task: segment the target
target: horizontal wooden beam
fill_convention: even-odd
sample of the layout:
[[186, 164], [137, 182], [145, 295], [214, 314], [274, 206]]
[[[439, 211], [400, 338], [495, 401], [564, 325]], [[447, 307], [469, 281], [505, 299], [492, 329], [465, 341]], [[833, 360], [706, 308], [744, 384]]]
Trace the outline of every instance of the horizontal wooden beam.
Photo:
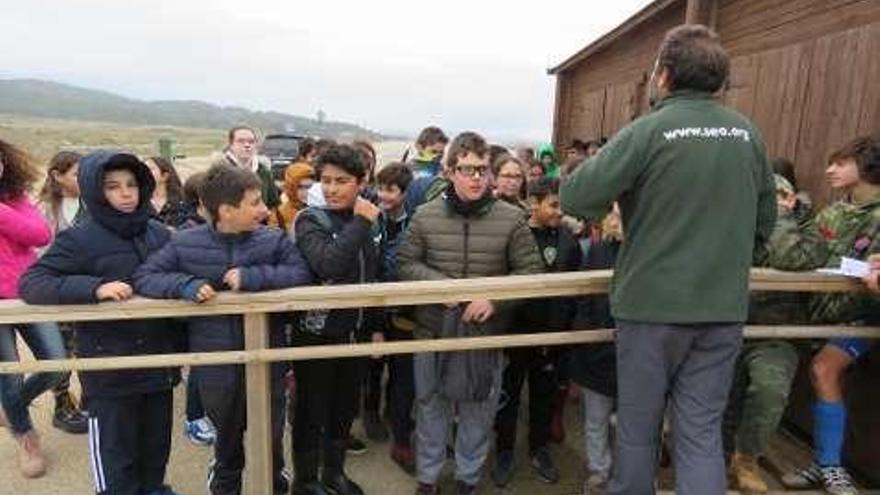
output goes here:
[[[0, 362], [0, 373], [29, 373], [66, 370], [87, 371], [173, 367], [188, 365], [195, 366], [339, 358], [430, 352], [441, 352], [515, 347], [552, 346], [607, 342], [613, 340], [614, 329], [593, 329], [561, 332], [552, 332], [461, 338], [312, 346], [268, 349], [253, 351], [226, 351], [206, 353], [187, 353], [99, 358], [8, 362]], [[880, 339], [880, 327], [838, 326], [747, 326], [745, 332], [746, 339], [820, 339], [832, 337], [859, 337]]]
[[[612, 275], [610, 269], [567, 273], [373, 284], [329, 286], [309, 286], [276, 291], [245, 293], [224, 292], [208, 303], [197, 304], [186, 301], [149, 299], [137, 297], [125, 302], [110, 302], [88, 305], [29, 305], [17, 300], [0, 300], [0, 324], [45, 322], [50, 321], [65, 322], [264, 313], [337, 308], [397, 306], [447, 303], [484, 298], [502, 300], [557, 296], [569, 296], [608, 293]], [[757, 269], [752, 272], [751, 289], [761, 291], [823, 292], [840, 292], [865, 290], [859, 281], [843, 277], [811, 272], [785, 272]]]

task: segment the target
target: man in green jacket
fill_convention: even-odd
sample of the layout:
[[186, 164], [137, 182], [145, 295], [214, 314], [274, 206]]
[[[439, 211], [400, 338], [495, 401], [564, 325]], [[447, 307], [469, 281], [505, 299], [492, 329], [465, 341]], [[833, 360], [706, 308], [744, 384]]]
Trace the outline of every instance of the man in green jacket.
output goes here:
[[[398, 272], [401, 280], [440, 280], [543, 272], [543, 264], [526, 219], [519, 209], [503, 201], [496, 201], [491, 192], [491, 170], [488, 163], [488, 146], [482, 137], [472, 132], [465, 132], [456, 137], [450, 145], [447, 162], [448, 186], [441, 196], [418, 207], [398, 253]], [[430, 495], [437, 493], [437, 483], [445, 461], [448, 432], [453, 416], [457, 417], [455, 474], [458, 495], [474, 493], [490, 446], [490, 439], [502, 383], [502, 351], [492, 350], [461, 353], [421, 353], [414, 356], [416, 411], [417, 494]], [[505, 331], [512, 302], [479, 299], [451, 307], [440, 305], [418, 306], [415, 311], [416, 339], [430, 339], [450, 335], [450, 327], [465, 334], [493, 334]]]
[[744, 117], [720, 105], [713, 97], [723, 86], [728, 74], [728, 59], [716, 34], [704, 26], [688, 25], [670, 30], [662, 43], [651, 83], [659, 98], [651, 112], [620, 131], [595, 157], [580, 167], [562, 187], [562, 207], [568, 214], [600, 220], [616, 199], [620, 205], [625, 240], [617, 264], [611, 295], [612, 313], [617, 323], [618, 417], [617, 468], [607, 494], [653, 494], [659, 425], [669, 401], [675, 449], [676, 494], [723, 495], [726, 483], [720, 427], [748, 309], [748, 276], [755, 244], [763, 244], [772, 231], [776, 214], [775, 185], [760, 132]]

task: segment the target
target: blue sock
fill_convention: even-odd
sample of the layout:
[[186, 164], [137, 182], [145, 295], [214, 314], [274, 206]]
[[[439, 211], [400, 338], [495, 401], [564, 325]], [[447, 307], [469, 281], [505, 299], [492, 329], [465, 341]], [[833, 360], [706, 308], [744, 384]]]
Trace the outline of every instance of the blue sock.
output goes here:
[[843, 402], [831, 402], [817, 401], [814, 405], [814, 432], [815, 460], [821, 467], [832, 466], [840, 466], [846, 423], [846, 410]]

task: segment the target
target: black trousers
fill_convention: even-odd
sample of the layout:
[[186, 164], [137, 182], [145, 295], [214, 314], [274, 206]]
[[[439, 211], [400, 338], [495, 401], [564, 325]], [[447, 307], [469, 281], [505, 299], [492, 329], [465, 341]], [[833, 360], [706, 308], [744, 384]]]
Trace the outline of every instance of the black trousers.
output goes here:
[[298, 361], [293, 364], [296, 381], [296, 404], [293, 433], [293, 454], [320, 452], [324, 446], [345, 441], [348, 437], [349, 427], [356, 413], [359, 387], [362, 382], [366, 364], [364, 359], [331, 359]]
[[89, 439], [91, 462], [96, 490], [99, 495], [136, 495], [162, 489], [171, 446], [172, 394], [171, 389], [157, 392], [111, 397], [98, 395], [89, 397]]
[[[388, 357], [389, 369], [389, 409], [392, 428], [392, 434], [394, 442], [401, 445], [410, 445], [413, 432], [415, 428], [415, 422], [413, 418], [413, 411], [415, 396], [415, 381], [412, 354], [396, 354]], [[392, 330], [389, 334], [389, 341], [413, 340], [412, 332]]]
[[520, 403], [521, 392], [526, 379], [528, 379], [529, 397], [529, 448], [531, 452], [548, 445], [552, 402], [558, 386], [558, 354], [548, 347], [510, 349], [505, 350], [508, 362], [503, 374], [501, 408], [496, 417], [496, 451], [513, 450], [516, 443], [516, 434]]
[[[216, 387], [208, 380], [199, 378], [198, 389], [205, 412], [216, 428], [216, 438], [214, 446], [214, 462], [209, 487], [211, 495], [240, 495], [242, 488], [242, 470], [245, 465], [243, 438], [246, 428], [246, 396], [243, 378], [235, 386]], [[286, 364], [274, 363], [272, 367], [272, 385], [271, 398], [273, 469], [276, 493], [283, 493], [285, 483], [281, 477], [284, 466], [283, 449], [283, 431], [285, 420], [285, 389], [284, 374], [287, 368]]]

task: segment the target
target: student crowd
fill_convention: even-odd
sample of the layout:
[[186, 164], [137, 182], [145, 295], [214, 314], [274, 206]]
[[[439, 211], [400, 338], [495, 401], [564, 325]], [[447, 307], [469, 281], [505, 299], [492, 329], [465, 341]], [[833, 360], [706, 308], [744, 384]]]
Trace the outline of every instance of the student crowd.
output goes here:
[[[391, 437], [390, 459], [416, 478], [416, 494], [436, 494], [445, 462], [454, 457], [456, 494], [475, 493], [494, 442], [490, 481], [502, 488], [514, 478], [521, 391], [528, 380], [528, 461], [536, 476], [550, 484], [560, 479], [549, 445], [565, 436], [561, 412], [573, 383], [579, 386], [584, 420], [585, 494], [653, 494], [665, 416], [678, 494], [724, 494], [729, 471], [732, 483], [744, 491], [767, 492], [758, 463], [781, 420], [798, 363], [798, 344], [783, 340], [742, 342], [742, 324], [876, 323], [878, 298], [874, 294], [747, 294], [749, 267], [803, 270], [837, 266], [844, 255], [873, 263], [864, 284], [878, 292], [880, 253], [880, 135], [857, 137], [830, 155], [826, 172], [829, 185], [845, 198], [818, 211], [798, 185], [790, 161], [769, 161], [759, 130], [712, 98], [727, 80], [728, 61], [715, 34], [700, 25], [670, 30], [661, 46], [652, 81], [653, 111], [605, 141], [572, 142], [561, 161], [551, 146], [510, 151], [468, 131], [449, 139], [437, 126], [421, 131], [413, 160], [379, 165], [371, 143], [306, 139], [278, 184], [266, 159], [257, 153], [258, 133], [246, 125], [229, 130], [227, 147], [210, 168], [181, 181], [171, 162], [114, 151], [61, 152], [52, 159], [36, 205], [29, 193], [42, 173], [21, 149], [0, 139], [0, 296], [38, 304], [85, 304], [141, 296], [207, 302], [224, 290], [254, 292], [312, 284], [355, 284], [405, 280], [433, 280], [616, 268], [611, 296], [500, 301], [481, 299], [461, 304], [387, 308], [320, 309], [271, 316], [271, 345], [280, 347], [460, 337], [520, 332], [618, 327], [616, 342], [567, 348], [539, 347], [274, 363], [271, 374], [274, 493], [356, 495], [364, 492], [345, 472], [346, 455], [366, 448], [350, 431], [359, 410], [367, 438], [378, 442]], [[69, 392], [69, 374], [0, 375], [1, 422], [17, 441], [22, 475], [41, 477], [47, 465], [27, 407], [41, 393], [52, 388], [57, 401], [53, 425], [75, 434], [88, 432], [95, 491], [100, 494], [174, 495], [164, 478], [171, 444], [172, 388], [181, 380], [178, 368], [81, 372], [82, 405]], [[0, 326], [0, 360], [17, 361], [16, 333], [39, 359], [242, 350], [241, 316], [207, 316], [178, 320], [136, 320]], [[192, 367], [187, 378], [186, 435], [195, 443], [212, 446], [215, 458], [208, 468], [208, 489], [212, 495], [241, 494], [244, 465], [245, 383], [241, 365]], [[842, 375], [874, 344], [864, 339], [832, 338], [813, 356], [810, 368], [815, 393], [814, 463], [782, 478], [790, 488], [819, 487], [835, 495], [858, 493], [841, 457], [846, 421]], [[285, 423], [292, 427], [293, 479], [284, 467], [282, 440]], [[673, 131], [693, 127], [725, 130], [708, 137]]]

